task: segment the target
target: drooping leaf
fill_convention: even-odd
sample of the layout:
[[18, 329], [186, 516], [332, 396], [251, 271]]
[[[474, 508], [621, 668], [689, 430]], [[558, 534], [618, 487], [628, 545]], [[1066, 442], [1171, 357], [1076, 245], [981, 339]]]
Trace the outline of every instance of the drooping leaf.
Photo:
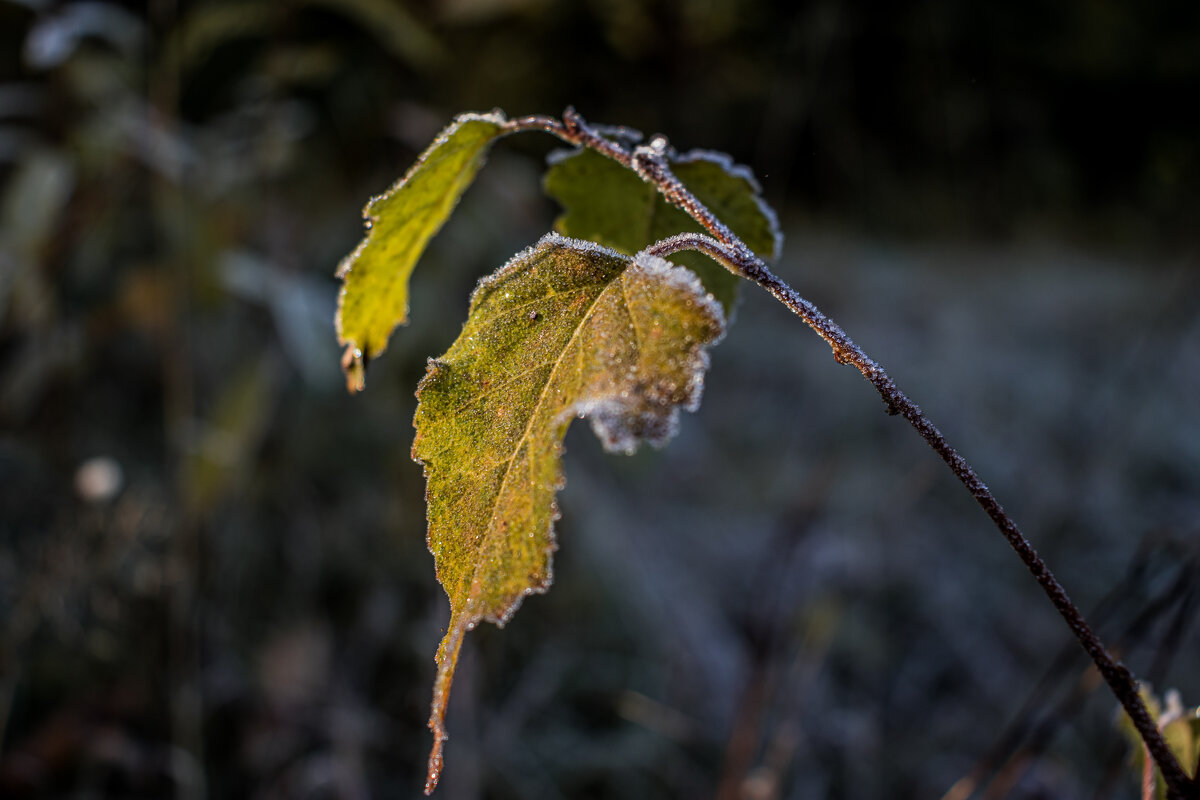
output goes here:
[[360, 245], [340, 264], [337, 274], [343, 279], [336, 322], [340, 343], [346, 348], [342, 364], [350, 391], [362, 390], [364, 365], [384, 351], [393, 328], [407, 321], [409, 276], [431, 237], [440, 229], [481, 166], [491, 142], [506, 132], [506, 119], [498, 112], [486, 115], [462, 114], [446, 128], [400, 181], [383, 194], [372, 199], [363, 211], [368, 230]]
[[[682, 211], [667, 203], [653, 186], [643, 181], [632, 171], [592, 150], [586, 149], [556, 154], [544, 179], [545, 191], [565, 208], [554, 227], [564, 235], [590, 240], [627, 254], [635, 253], [655, 242], [681, 232], [701, 232], [701, 227]], [[777, 258], [782, 238], [776, 216], [760, 197], [760, 188], [748, 169], [733, 164], [727, 155], [705, 151], [693, 151], [670, 159], [670, 168], [694, 195], [765, 261]], [[728, 313], [735, 299], [739, 279], [704, 255], [688, 252], [675, 255], [672, 260], [693, 270]]]
[[440, 774], [444, 713], [462, 636], [483, 619], [503, 625], [527, 594], [544, 591], [550, 584], [556, 490], [562, 486], [562, 440], [573, 417], [587, 417], [607, 449], [632, 452], [642, 440], [660, 445], [672, 434], [679, 407], [693, 409], [699, 402], [708, 349], [724, 332], [724, 313], [689, 271], [644, 253], [631, 257], [585, 242], [550, 234], [480, 284], [471, 300], [469, 317], [459, 337], [443, 357], [432, 360], [418, 390], [413, 457], [423, 463], [427, 479], [428, 543], [451, 605], [451, 621], [437, 654], [438, 668], [430, 726], [435, 735], [427, 792]]

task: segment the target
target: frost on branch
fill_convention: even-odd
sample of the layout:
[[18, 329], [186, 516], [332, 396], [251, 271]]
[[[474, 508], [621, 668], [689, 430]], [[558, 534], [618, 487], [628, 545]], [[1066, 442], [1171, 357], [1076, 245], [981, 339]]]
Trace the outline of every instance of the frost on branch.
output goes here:
[[[566, 235], [591, 240], [626, 254], [634, 254], [656, 242], [676, 234], [703, 230], [691, 217], [665, 201], [654, 186], [643, 181], [636, 173], [590, 149], [554, 153], [544, 181], [546, 192], [563, 206], [563, 213], [556, 222], [556, 230]], [[667, 163], [678, 179], [761, 258], [769, 262], [778, 256], [783, 241], [776, 215], [762, 199], [760, 186], [746, 167], [734, 164], [728, 155], [698, 149], [681, 155], [667, 148]], [[683, 252], [672, 260], [694, 271], [707, 289], [721, 302], [727, 312], [732, 308], [739, 280], [704, 255]]]
[[694, 409], [699, 403], [710, 346], [724, 335], [723, 309], [690, 272], [651, 255], [626, 256], [591, 243], [550, 234], [480, 283], [473, 296], [468, 319], [458, 339], [442, 357], [432, 360], [418, 390], [413, 456], [424, 465], [427, 481], [428, 545], [435, 558], [437, 574], [451, 601], [451, 620], [437, 655], [438, 668], [430, 724], [435, 738], [426, 791], [431, 791], [440, 773], [446, 703], [463, 635], [482, 620], [504, 624], [527, 594], [544, 591], [550, 585], [557, 489], [562, 486], [562, 440], [573, 417], [588, 417], [607, 448], [631, 453], [642, 440], [661, 445], [673, 432], [679, 408]]

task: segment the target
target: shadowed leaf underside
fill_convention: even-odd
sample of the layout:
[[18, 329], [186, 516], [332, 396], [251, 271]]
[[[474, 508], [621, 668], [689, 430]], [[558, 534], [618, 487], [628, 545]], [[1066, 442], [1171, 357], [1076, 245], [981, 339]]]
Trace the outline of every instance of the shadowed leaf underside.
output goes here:
[[372, 199], [363, 211], [368, 230], [360, 245], [340, 264], [337, 275], [343, 279], [336, 320], [339, 342], [346, 348], [342, 363], [350, 391], [362, 390], [365, 364], [384, 351], [393, 328], [407, 321], [409, 276], [430, 239], [438, 232], [483, 163], [490, 143], [505, 132], [506, 120], [496, 113], [487, 115], [463, 114], [446, 128], [400, 181], [385, 193]]
[[691, 272], [645, 253], [630, 257], [589, 243], [550, 234], [481, 283], [472, 297], [469, 317], [459, 337], [440, 359], [432, 359], [418, 390], [413, 457], [423, 464], [427, 480], [428, 544], [451, 605], [451, 620], [437, 655], [438, 668], [430, 724], [435, 736], [427, 792], [440, 774], [445, 709], [462, 636], [482, 620], [504, 624], [527, 594], [544, 591], [550, 583], [557, 490], [562, 486], [562, 440], [573, 417], [587, 417], [607, 448], [631, 453], [643, 440], [660, 445], [672, 435], [679, 408], [694, 409], [699, 402], [710, 346], [724, 334], [724, 313]]
[[[557, 153], [544, 179], [545, 191], [564, 207], [554, 227], [563, 235], [590, 240], [627, 254], [635, 253], [655, 242], [684, 232], [704, 232], [700, 225], [682, 211], [668, 203], [655, 188], [632, 171], [591, 149]], [[762, 259], [770, 261], [777, 257], [781, 246], [781, 234], [775, 213], [761, 200], [759, 184], [746, 168], [733, 164], [727, 155], [705, 151], [694, 151], [670, 158], [669, 167], [688, 189]], [[697, 253], [678, 253], [671, 260], [694, 271], [728, 313], [735, 299], [739, 279], [709, 258]]]

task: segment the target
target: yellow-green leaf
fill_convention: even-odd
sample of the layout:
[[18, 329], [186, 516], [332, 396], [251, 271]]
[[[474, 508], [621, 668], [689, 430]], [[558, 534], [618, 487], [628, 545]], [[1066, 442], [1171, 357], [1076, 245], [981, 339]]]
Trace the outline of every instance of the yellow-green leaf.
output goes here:
[[343, 365], [350, 391], [362, 390], [365, 364], [384, 351], [393, 328], [407, 321], [409, 276], [430, 239], [442, 226], [482, 165], [491, 142], [506, 132], [506, 119], [498, 112], [486, 115], [462, 114], [446, 128], [400, 181], [385, 193], [372, 199], [363, 211], [368, 231], [359, 246], [341, 262], [337, 273], [343, 280], [336, 321], [339, 339], [345, 350]]
[[649, 255], [626, 256], [593, 244], [551, 234], [480, 283], [471, 300], [469, 316], [459, 337], [440, 359], [432, 359], [418, 390], [413, 457], [423, 463], [427, 480], [428, 545], [435, 558], [437, 574], [450, 599], [451, 619], [437, 655], [438, 668], [430, 726], [435, 736], [427, 791], [440, 774], [445, 708], [463, 634], [484, 619], [503, 625], [527, 594], [544, 591], [551, 581], [551, 555], [554, 550], [555, 492], [562, 486], [562, 440], [573, 417], [587, 417], [608, 450], [632, 452], [642, 440], [661, 445], [672, 434], [679, 408], [694, 409], [699, 401], [710, 346], [724, 334], [724, 313], [691, 272]]
[[[590, 149], [557, 154], [544, 179], [545, 191], [565, 208], [556, 222], [556, 230], [565, 235], [590, 240], [627, 254], [635, 253], [657, 241], [682, 232], [702, 232], [701, 227], [685, 213], [666, 202], [655, 188], [630, 170]], [[760, 196], [760, 187], [747, 168], [733, 164], [727, 155], [708, 151], [693, 151], [670, 159], [670, 168], [694, 195], [765, 261], [778, 257], [782, 237], [776, 217]], [[693, 270], [728, 313], [735, 299], [739, 279], [707, 257], [691, 252], [673, 256], [674, 261]]]

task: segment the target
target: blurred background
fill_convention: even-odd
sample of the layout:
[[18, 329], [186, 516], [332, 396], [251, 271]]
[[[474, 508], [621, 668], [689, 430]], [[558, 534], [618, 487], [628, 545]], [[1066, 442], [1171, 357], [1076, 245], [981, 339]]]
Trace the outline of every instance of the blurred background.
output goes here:
[[[426, 756], [433, 655], [449, 610], [424, 547], [423, 476], [409, 458], [415, 382], [458, 333], [473, 282], [550, 229], [556, 210], [538, 188], [549, 137], [504, 140], [416, 272], [411, 325], [397, 332], [359, 397], [345, 393], [333, 328], [337, 263], [362, 237], [361, 206], [398, 177], [457, 111], [557, 114], [573, 103], [587, 119], [668, 134], [677, 147], [723, 149], [754, 170], [786, 228], [779, 273], [841, 323], [900, 383], [980, 471], [1114, 649], [1144, 678], [1200, 704], [1200, 241], [1200, 4], [1186, 0], [963, 3], [728, 0], [299, 0], [99, 2], [0, 0], [0, 795], [7, 797], [351, 798], [419, 796]], [[715, 351], [704, 403], [665, 450], [609, 457], [581, 424], [570, 431], [554, 589], [528, 600], [503, 632], [486, 625], [468, 637], [451, 704], [444, 798], [1135, 798], [1138, 790], [1110, 698], [1021, 564], [930, 450], [783, 308], [747, 285], [729, 336]]]

